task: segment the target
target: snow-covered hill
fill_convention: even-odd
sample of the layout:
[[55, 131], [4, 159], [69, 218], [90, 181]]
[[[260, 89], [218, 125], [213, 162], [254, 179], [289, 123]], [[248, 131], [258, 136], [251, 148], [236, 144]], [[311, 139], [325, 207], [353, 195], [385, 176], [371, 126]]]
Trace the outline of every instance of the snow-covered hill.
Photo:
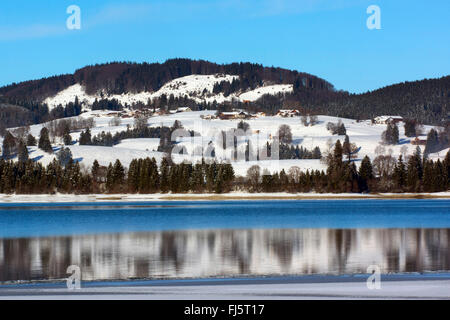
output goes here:
[[282, 94], [287, 93], [289, 93], [293, 91], [293, 85], [287, 85], [279, 84], [277, 85], [272, 85], [260, 87], [256, 89], [249, 91], [246, 92], [239, 95], [239, 99], [242, 101], [255, 101], [259, 99], [261, 97], [266, 94], [274, 95], [282, 93]]
[[[351, 141], [355, 143], [360, 149], [356, 163], [358, 167], [362, 158], [367, 154], [372, 160], [377, 156], [376, 149], [380, 149], [381, 135], [387, 125], [377, 124], [371, 124], [370, 121], [359, 122], [355, 120], [325, 116], [319, 116], [317, 125], [311, 126], [304, 126], [298, 117], [287, 118], [266, 116], [245, 120], [250, 125], [251, 132], [258, 132], [263, 139], [259, 141], [259, 145], [264, 145], [270, 135], [276, 135], [280, 125], [286, 124], [291, 127], [294, 144], [310, 150], [318, 146], [324, 154], [338, 139], [344, 141], [344, 136], [331, 135], [325, 126], [329, 122], [336, 122], [340, 120], [344, 123]], [[213, 115], [215, 111], [200, 111], [198, 112], [186, 112], [160, 116], [153, 116], [148, 119], [148, 125], [154, 127], [163, 125], [172, 126], [175, 120], [180, 121], [185, 128], [200, 133], [202, 137], [193, 139], [180, 139], [178, 145], [187, 147], [188, 155], [174, 155], [174, 161], [188, 160], [194, 162], [201, 161], [201, 156], [194, 152], [203, 146], [204, 150], [211, 141], [216, 146], [216, 159], [221, 161], [221, 150], [220, 133], [236, 127], [240, 120], [222, 120], [218, 119], [206, 120], [201, 118], [207, 115]], [[155, 157], [159, 162], [164, 155], [158, 151], [159, 139], [151, 139], [125, 139], [113, 147], [81, 146], [77, 143], [69, 147], [75, 160], [80, 162], [84, 167], [89, 168], [95, 159], [102, 165], [106, 165], [118, 159], [126, 166], [135, 158]], [[262, 168], [274, 172], [283, 169], [287, 170], [293, 166], [298, 166], [301, 170], [325, 169], [326, 165], [319, 160], [304, 160], [282, 160], [278, 161], [270, 160], [245, 162], [241, 161], [232, 163], [237, 175], [245, 175], [248, 168], [256, 163]], [[88, 111], [79, 117], [93, 117], [95, 121], [95, 126], [91, 131], [94, 136], [104, 131], [113, 133], [126, 130], [127, 126], [133, 126], [134, 118], [123, 118], [119, 126], [111, 126], [110, 121], [114, 118], [108, 115], [109, 111]], [[393, 146], [382, 146], [384, 154], [390, 154], [397, 158], [401, 153], [412, 154], [417, 146], [411, 144], [411, 139], [404, 136], [403, 126], [400, 125], [400, 144]], [[54, 158], [54, 154], [48, 154], [35, 147], [29, 147], [30, 158], [47, 165]], [[38, 137], [43, 124], [30, 126], [30, 133]], [[438, 153], [429, 155], [431, 159], [444, 158], [448, 150], [444, 150]], [[71, 132], [72, 139], [77, 141], [81, 132]], [[54, 143], [55, 152], [62, 146], [57, 139]], [[432, 127], [424, 126], [424, 137]], [[241, 148], [245, 147], [245, 143], [241, 143]]]
[[63, 106], [70, 102], [74, 102], [77, 96], [79, 101], [84, 104], [85, 109], [89, 109], [89, 106], [97, 99], [116, 99], [123, 105], [132, 105], [136, 103], [148, 103], [146, 102], [162, 95], [178, 97], [188, 97], [198, 102], [211, 102], [215, 101], [219, 103], [236, 99], [242, 101], [254, 101], [266, 94], [272, 94], [287, 93], [292, 91], [292, 85], [269, 85], [261, 87], [242, 93], [231, 94], [225, 97], [222, 93], [214, 94], [213, 91], [214, 85], [223, 81], [231, 82], [239, 76], [231, 75], [216, 74], [214, 75], [191, 75], [175, 79], [162, 86], [158, 91], [154, 92], [125, 93], [120, 95], [106, 95], [104, 94], [88, 95], [80, 84], [75, 84], [61, 91], [57, 94], [44, 100], [44, 103], [48, 104], [49, 108], [51, 109], [61, 104]]

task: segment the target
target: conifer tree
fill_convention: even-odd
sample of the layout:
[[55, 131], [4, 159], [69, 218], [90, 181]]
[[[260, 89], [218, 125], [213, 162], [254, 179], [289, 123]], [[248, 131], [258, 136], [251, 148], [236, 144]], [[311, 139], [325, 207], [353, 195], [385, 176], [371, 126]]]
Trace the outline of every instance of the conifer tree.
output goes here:
[[149, 164], [149, 160], [148, 158], [146, 159], [139, 159], [138, 164], [138, 173], [137, 171], [139, 183], [138, 186], [139, 192], [146, 193], [148, 192], [149, 186], [149, 178], [148, 180], [149, 174], [149, 167], [148, 162]]
[[193, 171], [190, 183], [190, 187], [193, 192], [202, 193], [204, 190], [204, 181], [203, 168], [202, 164], [198, 163], [193, 167]]
[[164, 157], [161, 162], [160, 169], [160, 189], [162, 193], [165, 193], [169, 191], [169, 163], [166, 157]]
[[348, 183], [350, 176], [350, 172], [348, 167], [349, 163], [343, 164], [342, 158], [343, 154], [343, 149], [340, 140], [337, 140], [330, 163], [327, 169], [328, 178], [328, 189], [332, 192], [344, 192], [347, 188]]
[[7, 130], [5, 136], [3, 140], [2, 151], [2, 155], [4, 159], [7, 159], [14, 155], [16, 152], [16, 140], [12, 134], [8, 131]]
[[340, 167], [342, 166], [342, 162], [343, 150], [340, 140], [337, 140], [336, 144], [335, 144], [333, 160], [333, 166], [336, 167]]
[[36, 146], [37, 142], [35, 138], [32, 134], [28, 134], [27, 137], [27, 146]]
[[112, 192], [113, 190], [114, 185], [113, 174], [113, 167], [111, 163], [110, 162], [107, 168], [106, 177], [106, 188], [108, 192]]
[[382, 133], [382, 137], [383, 143], [391, 145], [395, 145], [398, 144], [399, 140], [399, 132], [398, 128], [396, 124], [391, 122], [387, 124], [387, 130]]
[[341, 122], [337, 129], [337, 134], [340, 135], [346, 135], [346, 128], [344, 124], [342, 123]]
[[72, 158], [72, 154], [70, 149], [66, 147], [62, 147], [57, 153], [56, 156], [59, 162], [62, 167], [66, 167], [71, 162]]
[[438, 135], [437, 131], [433, 129], [431, 129], [428, 134], [427, 136], [427, 140], [425, 148], [424, 153], [425, 154], [433, 153], [439, 151], [440, 147]]
[[393, 176], [394, 183], [397, 188], [401, 191], [402, 191], [406, 184], [407, 171], [406, 170], [405, 164], [404, 164], [402, 155], [400, 155], [394, 169]]
[[312, 159], [321, 159], [322, 156], [320, 148], [318, 146], [313, 149]]
[[159, 175], [157, 163], [155, 158], [154, 157], [151, 159], [150, 166], [150, 180], [149, 185], [150, 183], [150, 192], [154, 193], [159, 191], [160, 187], [160, 177]]
[[138, 161], [137, 159], [133, 159], [130, 164], [128, 171], [128, 179], [127, 177], [128, 187], [129, 191], [133, 193], [139, 191], [139, 178], [140, 178], [139, 174]]
[[206, 164], [206, 190], [209, 192], [214, 192], [215, 178], [216, 180], [217, 172], [217, 166], [215, 162], [211, 163], [213, 164]]
[[442, 191], [446, 191], [447, 189], [447, 179], [446, 175], [444, 171], [444, 166], [442, 162], [441, 162], [439, 158], [433, 165], [434, 170], [433, 177], [434, 192]]
[[90, 145], [92, 144], [92, 140], [91, 133], [89, 128], [87, 128], [85, 132], [81, 132], [79, 140], [79, 144], [82, 145]]
[[13, 163], [11, 162], [7, 162], [4, 167], [3, 169], [2, 176], [2, 193], [4, 193], [9, 194], [14, 192], [16, 184], [15, 183], [14, 172]]
[[407, 186], [409, 190], [409, 191], [416, 192], [420, 191], [420, 185], [422, 177], [423, 172], [422, 161], [421, 157], [420, 148], [418, 148], [417, 150], [416, 148], [416, 153], [409, 158], [407, 168]]
[[180, 177], [179, 170], [180, 172], [178, 165], [172, 165], [169, 169], [168, 179], [169, 183], [169, 190], [174, 193], [175, 193], [179, 192], [180, 188]]
[[345, 192], [354, 192], [358, 190], [358, 176], [356, 166], [354, 162], [352, 163], [346, 163], [345, 166], [344, 176], [346, 181], [345, 186]]
[[[97, 160], [95, 159], [93, 163], [91, 168], [92, 186], [90, 187], [95, 193], [100, 192], [100, 186], [99, 184], [101, 183], [100, 176], [100, 166]], [[85, 180], [86, 182], [87, 184], [87, 180]]]
[[23, 140], [20, 140], [18, 146], [18, 161], [21, 162], [25, 162], [29, 159], [28, 150]]
[[125, 177], [125, 170], [120, 161], [120, 160], [117, 159], [115, 162], [112, 175], [114, 187], [119, 188], [120, 188], [123, 186]]
[[100, 166], [97, 160], [95, 159], [92, 166], [91, 171], [92, 177], [93, 175], [94, 180], [96, 180], [99, 173]]
[[38, 146], [39, 148], [48, 153], [53, 153], [53, 150], [50, 141], [49, 136], [49, 132], [47, 128], [45, 127], [43, 127], [40, 132], [40, 136]]
[[371, 179], [373, 179], [374, 175], [373, 174], [373, 169], [370, 158], [366, 155], [361, 162], [359, 173], [360, 177], [366, 180], [367, 181]]
[[273, 176], [270, 174], [263, 174], [262, 179], [261, 187], [263, 192], [273, 192], [275, 187], [274, 182]]
[[224, 177], [224, 189], [227, 193], [228, 192], [230, 191], [232, 187], [232, 183], [235, 178], [235, 173], [232, 164], [228, 163], [227, 164], [223, 164], [224, 170], [223, 179]]
[[67, 145], [71, 145], [72, 143], [72, 138], [70, 134], [69, 133], [65, 133], [67, 134], [64, 134], [63, 139], [64, 144]]
[[423, 175], [423, 179], [422, 184], [424, 193], [425, 192], [434, 192], [434, 186], [435, 188], [434, 179], [434, 169], [433, 162], [429, 160], [426, 160], [424, 164]]
[[443, 162], [443, 170], [446, 182], [445, 185], [445, 190], [446, 190], [450, 189], [450, 151], [448, 151], [445, 158]]
[[373, 168], [369, 157], [366, 155], [361, 162], [361, 164], [359, 170], [359, 174], [361, 183], [360, 188], [361, 191], [367, 191], [369, 186], [369, 182], [374, 178], [373, 172]]
[[405, 136], [410, 137], [415, 137], [416, 135], [416, 128], [417, 124], [415, 120], [412, 120], [406, 119], [404, 123]]

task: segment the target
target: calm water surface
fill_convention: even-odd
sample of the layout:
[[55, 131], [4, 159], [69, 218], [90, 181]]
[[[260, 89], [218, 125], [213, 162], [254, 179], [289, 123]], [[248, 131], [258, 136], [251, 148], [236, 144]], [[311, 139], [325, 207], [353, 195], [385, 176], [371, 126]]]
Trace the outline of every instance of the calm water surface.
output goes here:
[[51, 204], [0, 204], [0, 281], [63, 279], [67, 277], [66, 270], [69, 265], [80, 265], [83, 280], [146, 278], [215, 277], [219, 276], [317, 274], [346, 274], [365, 273], [369, 265], [378, 264], [384, 272], [450, 271], [450, 200], [312, 200], [308, 201], [246, 201], [208, 202], [95, 203]]

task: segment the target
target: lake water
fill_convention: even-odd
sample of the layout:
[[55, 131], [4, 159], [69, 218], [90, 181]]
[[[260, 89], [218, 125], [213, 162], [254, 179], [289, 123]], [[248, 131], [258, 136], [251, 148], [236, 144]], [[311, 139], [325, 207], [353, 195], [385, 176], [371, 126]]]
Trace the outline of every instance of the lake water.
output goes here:
[[450, 271], [450, 200], [312, 200], [308, 201], [279, 201], [173, 202], [26, 204], [0, 204], [0, 282], [23, 280], [49, 280], [67, 278], [66, 270], [69, 265], [79, 265], [83, 280], [98, 280], [144, 278], [181, 278], [321, 274], [351, 274], [366, 273], [368, 265], [378, 265], [384, 273]]

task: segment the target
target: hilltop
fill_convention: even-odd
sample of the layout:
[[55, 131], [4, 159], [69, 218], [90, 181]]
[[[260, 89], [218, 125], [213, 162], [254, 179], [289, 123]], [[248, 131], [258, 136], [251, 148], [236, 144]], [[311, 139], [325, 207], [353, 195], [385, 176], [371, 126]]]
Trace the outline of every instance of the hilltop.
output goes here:
[[193, 110], [218, 110], [225, 111], [237, 108], [253, 112], [263, 111], [269, 114], [274, 114], [281, 109], [298, 109], [305, 113], [318, 114], [356, 119], [369, 119], [386, 114], [396, 114], [427, 124], [441, 125], [448, 121], [450, 94], [450, 76], [439, 78], [400, 83], [362, 94], [352, 94], [346, 91], [338, 91], [326, 80], [304, 72], [249, 63], [218, 64], [202, 60], [172, 59], [162, 63], [143, 63], [115, 62], [84, 67], [73, 73], [17, 83], [0, 88], [0, 127], [10, 127], [40, 123], [54, 119], [78, 115], [82, 112], [98, 109], [120, 110], [124, 108], [141, 109], [163, 108], [168, 111], [183, 107], [189, 107]]

